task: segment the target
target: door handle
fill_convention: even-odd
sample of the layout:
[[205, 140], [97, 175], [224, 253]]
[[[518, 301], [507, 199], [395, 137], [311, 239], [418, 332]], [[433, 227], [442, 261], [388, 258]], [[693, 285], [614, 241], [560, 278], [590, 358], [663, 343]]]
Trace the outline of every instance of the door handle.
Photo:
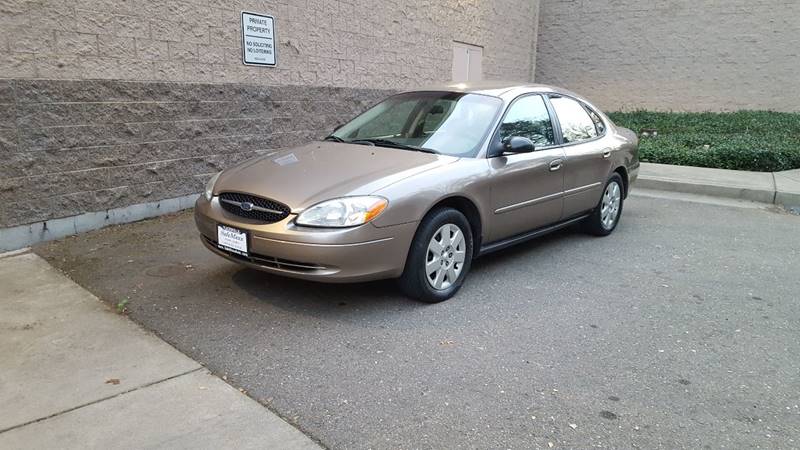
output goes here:
[[563, 160], [559, 159], [557, 159], [550, 162], [549, 169], [552, 172], [558, 171], [562, 166]]
[[611, 149], [607, 148], [605, 150], [604, 148], [602, 155], [603, 153], [603, 158], [609, 158], [611, 155]]

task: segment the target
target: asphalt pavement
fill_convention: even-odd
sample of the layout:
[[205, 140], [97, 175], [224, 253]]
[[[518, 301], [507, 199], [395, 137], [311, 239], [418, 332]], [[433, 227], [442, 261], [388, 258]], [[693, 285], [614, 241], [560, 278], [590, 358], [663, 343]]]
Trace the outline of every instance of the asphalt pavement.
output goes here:
[[800, 448], [800, 217], [761, 207], [743, 207], [634, 195], [625, 205], [622, 221], [613, 236], [594, 238], [571, 229], [477, 260], [462, 291], [453, 300], [432, 306], [402, 298], [391, 281], [352, 285], [327, 285], [286, 279], [239, 267], [208, 252], [198, 240], [190, 212], [106, 229], [39, 246], [34, 250], [94, 294], [113, 305], [125, 300], [132, 318], [329, 448]]

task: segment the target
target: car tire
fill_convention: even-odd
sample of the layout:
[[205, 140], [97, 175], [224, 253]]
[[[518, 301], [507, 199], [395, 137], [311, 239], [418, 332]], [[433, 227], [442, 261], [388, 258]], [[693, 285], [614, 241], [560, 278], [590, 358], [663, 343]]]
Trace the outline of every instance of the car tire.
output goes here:
[[471, 266], [474, 244], [470, 225], [463, 213], [451, 208], [439, 208], [429, 213], [420, 224], [411, 245], [402, 276], [398, 279], [400, 288], [407, 296], [428, 303], [436, 303], [444, 301], [455, 295], [461, 287]]
[[590, 234], [597, 236], [606, 236], [610, 234], [614, 231], [618, 224], [622, 214], [625, 192], [622, 178], [618, 173], [614, 173], [607, 182], [602, 192], [602, 195], [597, 206], [592, 213], [584, 222], [584, 230]]

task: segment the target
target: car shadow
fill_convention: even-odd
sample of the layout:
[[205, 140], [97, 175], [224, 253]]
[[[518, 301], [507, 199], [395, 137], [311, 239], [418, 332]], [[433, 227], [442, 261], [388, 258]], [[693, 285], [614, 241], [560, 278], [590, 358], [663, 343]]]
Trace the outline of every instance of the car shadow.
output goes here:
[[242, 268], [234, 273], [231, 278], [234, 284], [260, 303], [268, 303], [273, 306], [296, 314], [311, 315], [329, 319], [347, 315], [379, 316], [388, 310], [405, 311], [423, 308], [431, 305], [406, 298], [399, 290], [394, 280], [384, 280], [369, 282], [342, 284], [332, 284], [288, 278], [248, 268]]
[[509, 247], [480, 257], [474, 261], [471, 269], [472, 273], [478, 273], [482, 271], [487, 271], [499, 268], [504, 265], [514, 264], [520, 260], [534, 257], [544, 251], [549, 250], [556, 246], [562, 245], [566, 240], [579, 239], [585, 236], [576, 226], [565, 228], [543, 236], [524, 242]]
[[[395, 280], [383, 280], [370, 282], [339, 284], [333, 284], [288, 278], [248, 268], [242, 268], [232, 273], [231, 280], [235, 286], [245, 292], [260, 303], [267, 303], [275, 307], [295, 313], [330, 319], [347, 315], [379, 316], [389, 310], [401, 312], [427, 309], [459, 307], [457, 302], [445, 302], [437, 304], [429, 304], [409, 299], [402, 294]], [[502, 270], [504, 265], [513, 265], [524, 259], [532, 258], [542, 251], [562, 244], [564, 240], [583, 235], [570, 228], [478, 258], [474, 262], [469, 276], [473, 282], [480, 282], [483, 275], [496, 270]], [[462, 298], [470, 296], [470, 282], [456, 295]]]

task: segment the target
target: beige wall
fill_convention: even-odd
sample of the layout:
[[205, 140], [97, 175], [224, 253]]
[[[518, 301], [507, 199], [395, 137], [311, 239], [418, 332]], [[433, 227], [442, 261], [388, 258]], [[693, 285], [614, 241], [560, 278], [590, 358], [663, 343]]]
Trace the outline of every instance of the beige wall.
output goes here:
[[669, 0], [654, 2], [635, 0], [542, 0], [535, 81], [565, 86], [586, 95], [607, 110], [644, 108], [663, 110], [713, 110], [768, 109], [800, 112], [800, 2], [792, 0]]
[[[278, 1], [238, 0], [0, 0], [0, 248], [4, 228], [28, 229], [31, 236], [39, 234], [52, 219], [179, 198], [198, 193], [211, 175], [242, 160], [319, 138], [396, 89], [448, 80], [452, 75], [453, 40], [483, 46], [483, 78], [532, 79], [537, 17], [537, 0], [438, 0], [284, 0]], [[241, 10], [275, 16], [278, 42], [278, 67], [247, 67], [241, 62]]]
[[[251, 0], [4, 0], [0, 5], [0, 78], [102, 79], [321, 85], [376, 88], [394, 88], [449, 80], [451, 73], [453, 40], [484, 46], [484, 78], [531, 80], [535, 46], [538, 0], [504, 0], [489, 2], [474, 0], [429, 1], [425, 0], [292, 0], [276, 2]], [[278, 40], [278, 64], [277, 68], [247, 67], [241, 64], [240, 12], [244, 10], [275, 15]]]

